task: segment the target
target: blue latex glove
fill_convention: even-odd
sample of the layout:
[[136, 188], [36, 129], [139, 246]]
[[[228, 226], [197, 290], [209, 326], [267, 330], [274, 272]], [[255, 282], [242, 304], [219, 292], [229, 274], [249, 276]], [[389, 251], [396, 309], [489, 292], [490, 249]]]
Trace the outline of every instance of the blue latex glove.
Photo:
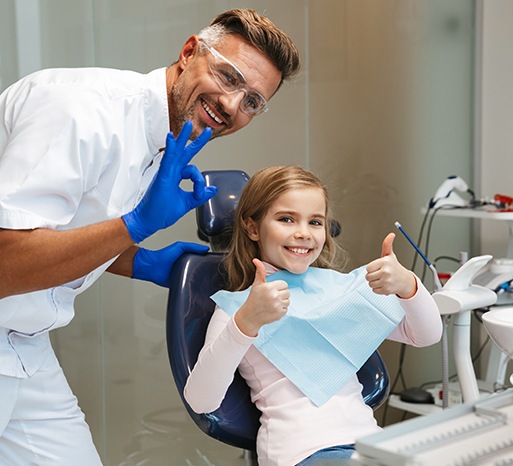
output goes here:
[[[135, 242], [139, 243], [159, 230], [169, 227], [189, 211], [203, 204], [215, 195], [217, 191], [216, 187], [205, 187], [205, 180], [201, 173], [196, 166], [187, 164], [201, 150], [211, 137], [212, 132], [211, 128], [206, 128], [196, 139], [186, 146], [193, 128], [192, 124], [189, 120], [184, 125], [176, 140], [171, 132], [167, 135], [165, 151], [159, 169], [145, 195], [134, 210], [122, 216], [131, 237]], [[193, 183], [193, 192], [187, 192], [180, 188], [180, 182], [185, 179], [190, 179]]]
[[203, 254], [209, 250], [210, 247], [194, 243], [182, 242], [176, 242], [166, 247], [156, 251], [140, 248], [135, 255], [133, 263], [132, 278], [148, 281], [164, 287], [169, 287], [169, 280], [172, 267], [175, 262], [183, 253], [188, 252]]

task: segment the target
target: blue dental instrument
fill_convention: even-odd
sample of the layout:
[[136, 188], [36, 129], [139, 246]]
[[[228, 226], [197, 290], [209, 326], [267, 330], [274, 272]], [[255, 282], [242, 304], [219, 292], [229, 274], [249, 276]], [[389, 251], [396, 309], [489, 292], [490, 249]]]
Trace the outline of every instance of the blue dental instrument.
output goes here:
[[442, 289], [442, 285], [438, 276], [438, 272], [432, 263], [428, 259], [418, 246], [411, 238], [408, 234], [403, 228], [400, 223], [396, 221], [395, 225], [399, 230], [406, 238], [426, 263], [429, 269], [432, 271], [435, 289], [436, 292]]

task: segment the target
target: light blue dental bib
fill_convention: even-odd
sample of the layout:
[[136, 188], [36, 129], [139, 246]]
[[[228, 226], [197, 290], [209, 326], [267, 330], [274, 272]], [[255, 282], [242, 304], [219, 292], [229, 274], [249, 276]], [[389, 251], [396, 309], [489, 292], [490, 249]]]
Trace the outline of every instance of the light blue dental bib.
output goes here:
[[[283, 280], [287, 282], [291, 294], [288, 312], [280, 320], [262, 327], [253, 345], [317, 406], [321, 406], [339, 390], [359, 369], [403, 318], [404, 312], [396, 296], [387, 296], [375, 294], [365, 279], [365, 267], [363, 266], [345, 275], [332, 270], [311, 267], [303, 274], [298, 275], [285, 271], [279, 271], [267, 277], [267, 281]], [[210, 298], [232, 317], [246, 300], [250, 289], [237, 292], [219, 291]]]

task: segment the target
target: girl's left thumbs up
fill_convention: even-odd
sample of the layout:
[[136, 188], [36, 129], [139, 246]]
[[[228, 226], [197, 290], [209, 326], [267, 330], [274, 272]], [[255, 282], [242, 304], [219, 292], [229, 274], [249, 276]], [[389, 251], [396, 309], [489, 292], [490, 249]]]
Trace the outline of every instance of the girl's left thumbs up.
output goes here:
[[393, 249], [393, 244], [395, 237], [395, 233], [392, 232], [387, 235], [383, 241], [382, 246], [382, 250], [381, 257], [389, 256], [394, 254]]
[[402, 298], [406, 299], [411, 297], [416, 293], [417, 287], [416, 279], [413, 273], [401, 265], [397, 259], [393, 250], [393, 244], [395, 237], [395, 233], [390, 233], [383, 239], [381, 257], [369, 263], [366, 267], [366, 278], [375, 293], [384, 295], [395, 294]]

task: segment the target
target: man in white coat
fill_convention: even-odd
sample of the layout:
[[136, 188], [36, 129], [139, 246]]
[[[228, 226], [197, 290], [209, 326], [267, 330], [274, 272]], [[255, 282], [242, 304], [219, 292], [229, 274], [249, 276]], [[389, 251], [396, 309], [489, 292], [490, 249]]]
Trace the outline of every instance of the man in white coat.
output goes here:
[[[190, 210], [210, 199], [217, 189], [207, 188], [199, 170], [188, 163], [210, 138], [230, 134], [246, 126], [255, 116], [267, 110], [267, 102], [285, 80], [297, 72], [300, 58], [291, 40], [266, 18], [251, 10], [232, 10], [216, 16], [211, 25], [186, 41], [175, 64], [146, 74], [100, 68], [44, 70], [31, 75], [10, 86], [0, 98], [0, 465], [44, 464], [93, 466], [101, 463], [87, 425], [51, 347], [48, 331], [68, 324], [73, 316], [73, 300], [106, 271], [166, 286], [172, 264], [185, 251], [206, 252], [206, 246], [179, 242], [155, 252], [136, 246], [157, 231], [169, 227]], [[178, 186], [184, 178], [194, 182], [191, 193]]]

